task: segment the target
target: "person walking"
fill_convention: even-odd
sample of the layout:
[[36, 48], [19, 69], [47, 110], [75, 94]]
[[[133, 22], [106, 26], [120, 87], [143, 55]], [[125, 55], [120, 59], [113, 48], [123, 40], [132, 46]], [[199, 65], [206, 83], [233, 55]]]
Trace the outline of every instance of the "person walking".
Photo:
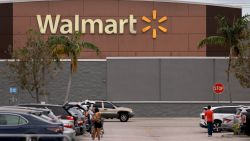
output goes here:
[[95, 108], [94, 114], [92, 119], [94, 126], [94, 130], [92, 134], [92, 140], [95, 140], [96, 136], [97, 137], [99, 141], [100, 139], [100, 132], [102, 127], [101, 118], [101, 113], [100, 113], [98, 108]]
[[209, 105], [207, 110], [205, 112], [205, 119], [207, 123], [208, 135], [208, 137], [212, 137], [213, 129], [213, 120], [214, 122], [213, 111], [211, 110], [211, 106]]
[[86, 126], [87, 130], [85, 130], [91, 134], [91, 133], [92, 129], [91, 131], [92, 123], [91, 121], [94, 114], [92, 111], [93, 110], [89, 110], [91, 109], [87, 106], [83, 106], [84, 110], [84, 114], [86, 119]]
[[244, 133], [245, 135], [246, 127], [246, 120], [247, 122], [246, 118], [246, 114], [248, 113], [242, 113], [240, 114], [241, 118], [240, 117], [241, 120], [240, 125], [241, 129], [241, 133]]

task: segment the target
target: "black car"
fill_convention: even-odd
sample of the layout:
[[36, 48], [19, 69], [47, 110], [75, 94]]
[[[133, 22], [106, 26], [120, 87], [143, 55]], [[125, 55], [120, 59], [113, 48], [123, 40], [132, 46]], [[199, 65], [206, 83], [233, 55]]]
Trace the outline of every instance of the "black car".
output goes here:
[[[0, 108], [0, 140], [9, 141], [13, 141], [11, 140], [17, 141], [24, 140], [24, 138], [2, 137], [1, 138], [1, 134], [49, 134], [62, 135], [63, 133], [63, 125], [64, 124], [60, 123], [51, 122], [31, 113], [30, 110], [26, 110], [20, 109], [19, 110], [13, 109], [6, 109]], [[38, 140], [40, 141], [59, 141], [64, 140], [60, 137], [53, 137], [55, 138], [49, 137], [43, 137]], [[32, 137], [35, 138], [37, 137]]]

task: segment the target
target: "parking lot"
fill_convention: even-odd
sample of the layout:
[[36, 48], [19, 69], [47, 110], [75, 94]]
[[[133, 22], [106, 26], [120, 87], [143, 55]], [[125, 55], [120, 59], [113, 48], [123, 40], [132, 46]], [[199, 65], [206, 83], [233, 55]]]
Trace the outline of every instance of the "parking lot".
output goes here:
[[[199, 120], [198, 118], [135, 118], [130, 120], [130, 121], [126, 123], [122, 123], [117, 120], [106, 120], [104, 124], [105, 132], [104, 137], [100, 140], [107, 141], [249, 141], [250, 138], [245, 136], [233, 136], [233, 133], [223, 132], [225, 133], [216, 133], [211, 137], [207, 137], [206, 129], [203, 129], [198, 126]], [[85, 135], [77, 137], [76, 141], [91, 141], [90, 135]]]

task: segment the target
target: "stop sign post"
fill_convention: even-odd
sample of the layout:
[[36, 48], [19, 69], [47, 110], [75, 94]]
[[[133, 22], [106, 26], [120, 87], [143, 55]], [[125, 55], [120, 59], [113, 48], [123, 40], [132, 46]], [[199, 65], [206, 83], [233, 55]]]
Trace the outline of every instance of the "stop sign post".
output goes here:
[[221, 83], [215, 83], [213, 86], [213, 92], [218, 95], [218, 104], [219, 102], [219, 95], [223, 93], [224, 89], [224, 85]]

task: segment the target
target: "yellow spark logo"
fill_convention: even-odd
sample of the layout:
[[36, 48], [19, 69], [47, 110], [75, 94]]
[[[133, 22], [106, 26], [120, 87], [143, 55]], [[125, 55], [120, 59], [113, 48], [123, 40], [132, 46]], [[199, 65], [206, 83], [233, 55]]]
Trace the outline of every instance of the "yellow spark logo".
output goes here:
[[[164, 22], [167, 21], [168, 18], [165, 16], [161, 18], [158, 20], [159, 25], [160, 24]], [[142, 20], [148, 23], [150, 23], [153, 21], [148, 18], [149, 17], [144, 16], [143, 15]], [[158, 27], [159, 30], [165, 33], [168, 31], [167, 28], [164, 27], [160, 25]], [[157, 19], [157, 12], [158, 11], [154, 10], [152, 12], [152, 19], [155, 20]], [[153, 28], [152, 37], [154, 40], [157, 36], [157, 32], [156, 28]], [[149, 25], [149, 26], [144, 27], [142, 30], [142, 32], [146, 32], [152, 28], [153, 27]]]

